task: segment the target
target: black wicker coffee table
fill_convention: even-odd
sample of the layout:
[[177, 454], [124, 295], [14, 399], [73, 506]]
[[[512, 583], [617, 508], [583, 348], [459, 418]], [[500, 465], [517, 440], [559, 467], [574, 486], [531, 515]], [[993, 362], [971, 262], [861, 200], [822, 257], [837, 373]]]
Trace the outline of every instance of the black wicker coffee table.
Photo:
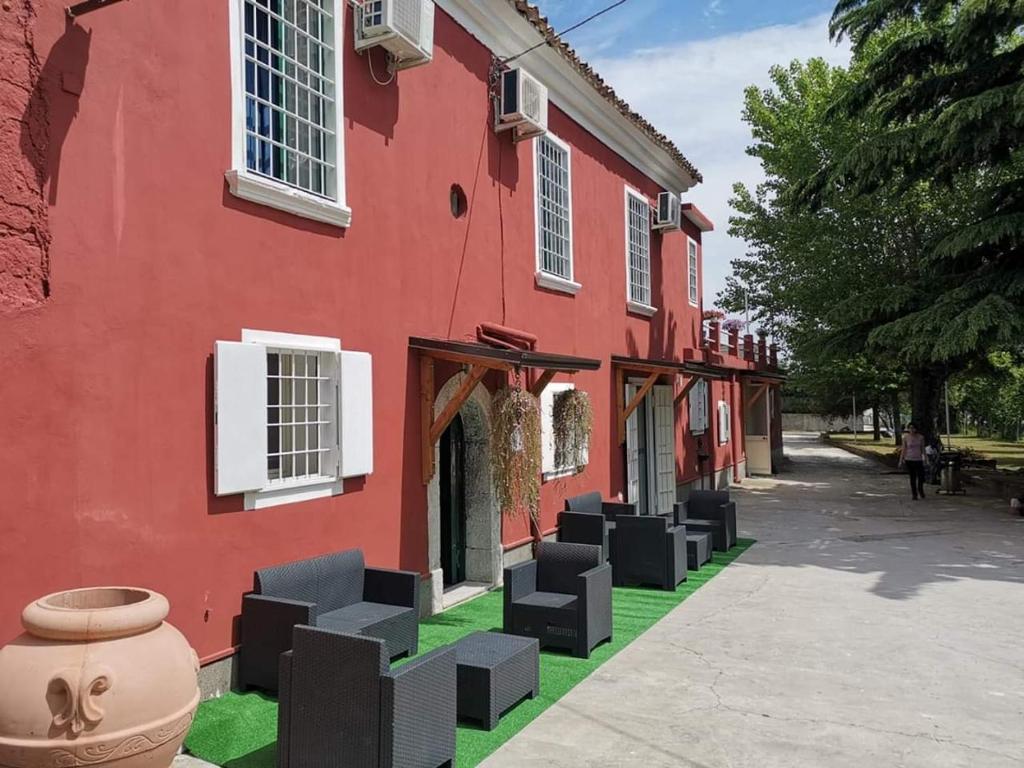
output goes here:
[[492, 632], [473, 632], [455, 644], [457, 663], [457, 710], [459, 719], [469, 719], [481, 722], [488, 731], [497, 726], [500, 715], [525, 697], [534, 698], [539, 692], [539, 643], [537, 639]]

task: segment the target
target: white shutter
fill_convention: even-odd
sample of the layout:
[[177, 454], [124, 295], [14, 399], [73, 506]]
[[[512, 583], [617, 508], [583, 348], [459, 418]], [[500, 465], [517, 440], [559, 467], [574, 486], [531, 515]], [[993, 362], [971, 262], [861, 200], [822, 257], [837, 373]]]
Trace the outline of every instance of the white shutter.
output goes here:
[[346, 478], [371, 474], [373, 470], [373, 405], [372, 382], [372, 357], [369, 353], [342, 351], [340, 355], [340, 390], [341, 476]]
[[657, 497], [657, 514], [671, 514], [676, 497], [674, 408], [673, 388], [669, 386], [656, 386], [652, 388], [654, 408]]
[[[640, 485], [639, 470], [639, 442], [637, 409], [626, 419], [626, 458], [627, 480], [627, 501], [635, 503], [639, 501], [639, 489]], [[639, 388], [635, 385], [627, 384], [625, 388], [625, 402], [630, 404], [637, 393]]]
[[719, 401], [718, 406], [718, 423], [719, 445], [727, 444], [731, 438], [731, 417], [729, 405], [726, 401]]
[[701, 434], [706, 430], [707, 414], [706, 410], [707, 404], [706, 381], [700, 378], [692, 387], [688, 396], [689, 426], [692, 434]]
[[267, 482], [267, 428], [266, 424], [267, 394], [267, 359], [265, 346], [256, 344], [216, 341], [214, 359], [215, 460], [214, 474], [216, 495], [226, 495], [261, 489]]

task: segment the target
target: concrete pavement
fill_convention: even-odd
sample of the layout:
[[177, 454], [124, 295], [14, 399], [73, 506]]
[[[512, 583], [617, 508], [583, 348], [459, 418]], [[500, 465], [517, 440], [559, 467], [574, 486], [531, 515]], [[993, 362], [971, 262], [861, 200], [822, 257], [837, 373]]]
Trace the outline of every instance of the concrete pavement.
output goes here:
[[483, 764], [489, 768], [616, 766], [879, 768], [890, 766], [1020, 768], [1024, 757], [1024, 520], [1012, 517], [998, 499], [931, 496], [912, 503], [906, 478], [806, 436], [787, 436], [790, 471], [775, 480], [752, 480], [733, 492], [739, 506], [741, 535], [759, 539], [754, 548], [542, 715]]

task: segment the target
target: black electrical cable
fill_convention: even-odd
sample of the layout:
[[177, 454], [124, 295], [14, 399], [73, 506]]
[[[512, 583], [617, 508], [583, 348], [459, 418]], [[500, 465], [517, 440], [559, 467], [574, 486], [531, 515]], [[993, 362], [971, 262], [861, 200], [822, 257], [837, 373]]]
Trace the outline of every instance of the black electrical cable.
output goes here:
[[[561, 37], [581, 27], [597, 18], [626, 3], [629, 0], [619, 0], [557, 34]], [[505, 65], [549, 43], [546, 39], [541, 42], [514, 56], [502, 60], [501, 64]]]

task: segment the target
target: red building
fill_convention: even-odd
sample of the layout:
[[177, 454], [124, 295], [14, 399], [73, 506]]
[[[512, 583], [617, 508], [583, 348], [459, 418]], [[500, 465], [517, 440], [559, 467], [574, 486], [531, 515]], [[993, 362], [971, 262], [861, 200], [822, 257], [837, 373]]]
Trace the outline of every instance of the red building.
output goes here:
[[[0, 105], [5, 119], [0, 136], [0, 335], [5, 361], [0, 392], [6, 415], [0, 451], [0, 641], [16, 634], [21, 606], [49, 591], [96, 583], [142, 583], [170, 597], [172, 617], [208, 665], [230, 657], [237, 642], [236, 616], [255, 567], [358, 546], [372, 564], [421, 571], [426, 610], [443, 607], [447, 582], [500, 583], [502, 565], [529, 556], [534, 535], [526, 519], [501, 516], [490, 481], [490, 404], [493, 393], [519, 374], [550, 409], [551, 392], [571, 385], [589, 392], [595, 419], [587, 465], [577, 472], [554, 467], [547, 430], [539, 534], [552, 536], [564, 497], [592, 489], [662, 512], [696, 484], [729, 484], [751, 471], [770, 471], [776, 377], [768, 349], [747, 338], [704, 339], [701, 292], [702, 236], [712, 225], [695, 207], [683, 205], [677, 228], [655, 229], [651, 209], [664, 191], [684, 196], [702, 177], [673, 145], [616, 97], [523, 0], [447, 0], [393, 4], [419, 13], [420, 35], [372, 38], [357, 52], [353, 7], [341, 0], [144, 0], [114, 4], [70, 21], [58, 0], [34, 0], [0, 12]], [[479, 344], [477, 330], [483, 322], [521, 330], [526, 350]], [[507, 69], [520, 66], [547, 89], [546, 130], [533, 80], [504, 82]], [[508, 130], [496, 130], [495, 112], [531, 117]], [[379, 36], [389, 19], [367, 17], [359, 27]]]

